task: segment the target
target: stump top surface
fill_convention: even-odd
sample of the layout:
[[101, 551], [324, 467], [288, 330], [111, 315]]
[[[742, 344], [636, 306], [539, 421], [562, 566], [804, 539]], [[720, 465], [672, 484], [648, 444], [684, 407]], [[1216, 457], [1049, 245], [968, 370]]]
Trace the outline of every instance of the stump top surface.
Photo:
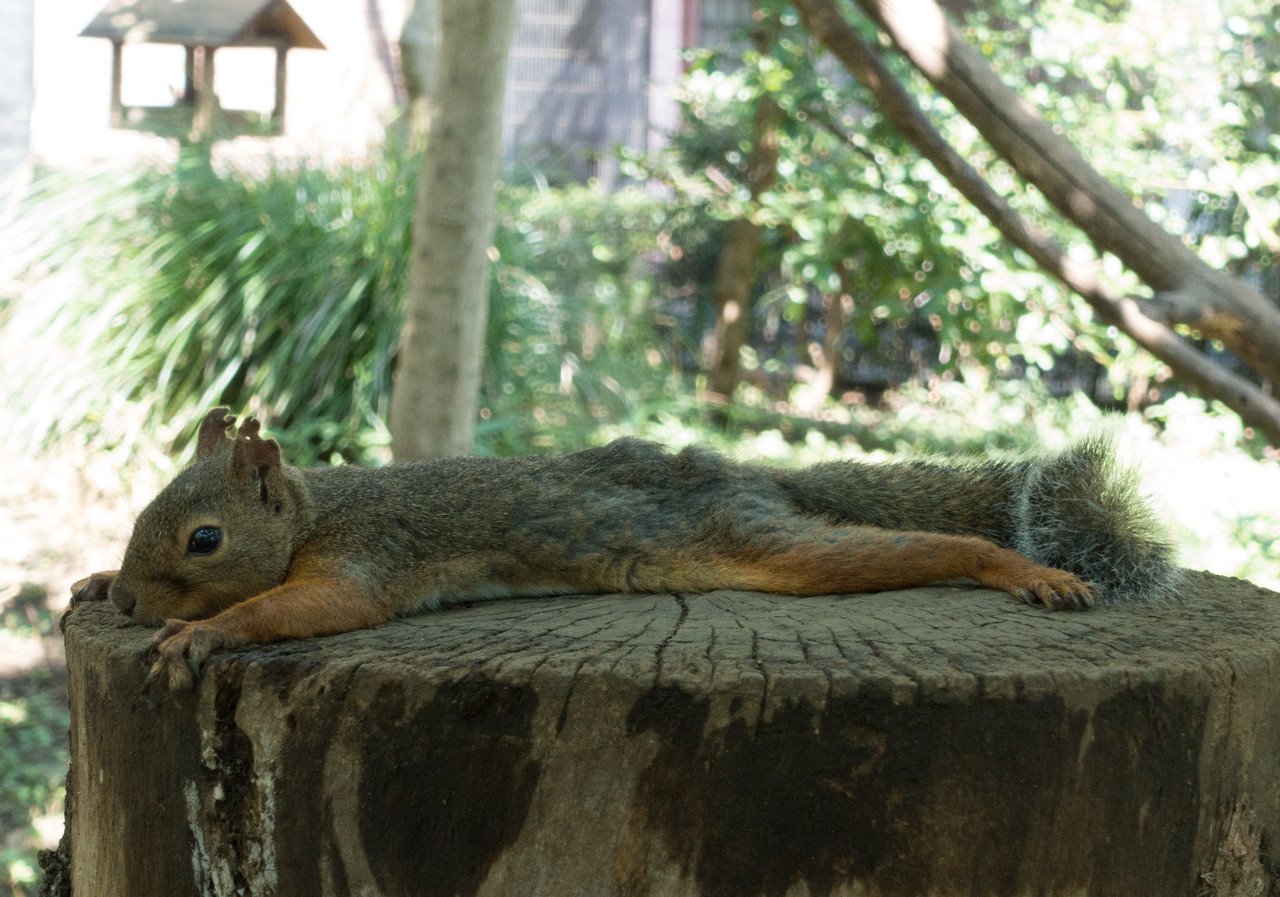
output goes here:
[[[674, 684], [699, 690], [730, 691], [745, 678], [847, 691], [866, 688], [962, 701], [983, 695], [1023, 697], [1102, 677], [1120, 682], [1162, 678], [1220, 663], [1273, 659], [1280, 654], [1280, 595], [1245, 582], [1200, 572], [1189, 574], [1182, 598], [1160, 606], [1116, 605], [1083, 612], [1050, 612], [1017, 604], [1002, 594], [975, 587], [942, 586], [864, 595], [801, 598], [725, 591], [703, 594], [616, 595], [498, 600], [453, 606], [349, 634], [219, 652], [209, 664], [263, 664], [279, 676], [317, 668], [383, 668], [405, 677], [449, 678], [461, 672], [477, 672], [512, 683], [552, 674], [618, 676], [642, 686]], [[111, 605], [84, 605], [71, 614], [68, 637], [95, 642], [121, 662], [141, 663], [152, 631], [128, 624]]]
[[110, 604], [81, 605], [67, 622], [75, 801], [69, 801], [76, 889], [109, 895], [234, 893], [601, 897], [753, 897], [952, 894], [1025, 895], [1243, 894], [1267, 891], [1279, 831], [1280, 595], [1237, 580], [1195, 572], [1180, 600], [1161, 607], [1115, 606], [1077, 613], [1043, 612], [986, 589], [946, 586], [870, 595], [799, 598], [733, 592], [502, 600], [459, 606], [348, 634], [219, 652], [211, 658], [194, 693], [172, 695], [143, 686], [151, 630], [129, 624]]

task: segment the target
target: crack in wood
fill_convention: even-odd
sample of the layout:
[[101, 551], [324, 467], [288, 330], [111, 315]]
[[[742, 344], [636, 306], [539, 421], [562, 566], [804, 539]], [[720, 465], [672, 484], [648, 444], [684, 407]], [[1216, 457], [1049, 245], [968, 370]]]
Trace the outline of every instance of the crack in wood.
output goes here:
[[655, 650], [655, 661], [654, 684], [655, 688], [663, 682], [664, 663], [667, 649], [684, 624], [688, 617], [689, 611], [688, 603], [683, 595], [673, 592], [669, 597], [675, 601], [679, 608], [679, 613], [670, 633], [658, 644]]

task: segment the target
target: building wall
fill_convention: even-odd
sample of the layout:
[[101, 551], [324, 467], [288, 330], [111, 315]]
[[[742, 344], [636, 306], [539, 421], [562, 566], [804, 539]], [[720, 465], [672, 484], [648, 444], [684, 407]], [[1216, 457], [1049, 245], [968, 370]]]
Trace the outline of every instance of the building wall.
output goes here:
[[[615, 162], [609, 149], [618, 144], [643, 149], [646, 139], [647, 82], [649, 63], [649, 17], [646, 5], [612, 0], [520, 0], [511, 50], [504, 107], [503, 143], [518, 164], [544, 170], [553, 177], [570, 176], [578, 179], [597, 175], [611, 181]], [[585, 148], [604, 150], [593, 159], [584, 157]]]
[[33, 40], [34, 0], [0, 0], [0, 179], [18, 166], [26, 153], [29, 141], [31, 109], [33, 98]]
[[741, 39], [743, 30], [750, 22], [751, 4], [750, 0], [698, 0], [698, 28], [697, 45], [702, 47], [723, 48], [738, 46], [746, 46], [747, 42]]
[[[614, 178], [613, 146], [620, 144], [639, 150], [654, 149], [677, 123], [669, 92], [681, 73], [680, 51], [689, 39], [724, 41], [749, 18], [750, 0], [519, 0], [504, 109], [504, 144], [510, 164], [544, 171], [550, 176]], [[285, 137], [274, 140], [274, 150], [357, 156], [378, 143], [403, 97], [396, 42], [411, 0], [290, 0], [327, 49], [290, 51]], [[106, 0], [68, 0], [35, 4], [33, 0], [0, 0], [0, 10], [34, 8], [34, 106], [31, 118], [31, 145], [39, 156], [52, 160], [144, 153], [170, 154], [173, 146], [157, 137], [109, 127], [111, 51], [108, 41], [76, 36]], [[264, 49], [224, 49], [217, 52], [215, 88], [223, 106], [269, 112], [273, 105], [274, 53]], [[124, 53], [123, 101], [127, 105], [166, 105], [182, 88], [183, 51], [178, 47], [127, 44]], [[236, 142], [261, 149], [262, 142], [247, 138]]]

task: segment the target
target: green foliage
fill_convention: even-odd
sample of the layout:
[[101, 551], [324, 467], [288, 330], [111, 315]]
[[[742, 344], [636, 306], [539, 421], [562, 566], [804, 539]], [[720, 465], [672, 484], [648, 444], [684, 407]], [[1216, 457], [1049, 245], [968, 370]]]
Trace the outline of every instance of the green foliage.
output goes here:
[[654, 274], [659, 261], [658, 238], [666, 215], [662, 202], [636, 189], [605, 196], [596, 188], [572, 186], [554, 190], [508, 187], [499, 192], [495, 245], [499, 262], [493, 269], [478, 441], [483, 450], [503, 454], [584, 443], [599, 425], [644, 415], [650, 404], [664, 398], [674, 374], [656, 323], [665, 302]]
[[[669, 184], [680, 203], [718, 221], [749, 215], [766, 229], [770, 252], [759, 294], [752, 354], [777, 369], [807, 362], [804, 347], [821, 345], [823, 307], [842, 294], [853, 299], [841, 360], [847, 378], [860, 388], [887, 374], [892, 384], [971, 375], [975, 367], [1003, 376], [1039, 376], [1059, 394], [1083, 388], [1104, 405], [1133, 400], [1161, 369], [1113, 330], [1094, 323], [1088, 307], [1010, 247], [880, 115], [872, 99], [783, 11], [780, 38], [766, 55], [751, 49], [699, 53], [680, 93], [686, 126], [662, 158], [636, 162], [636, 170]], [[1084, 4], [1063, 0], [1031, 5], [997, 0], [966, 7], [965, 33], [1004, 78], [1066, 132], [1102, 172], [1139, 198], [1149, 215], [1189, 239], [1211, 263], [1225, 265], [1274, 293], [1280, 290], [1276, 227], [1280, 219], [1280, 188], [1274, 175], [1280, 144], [1270, 126], [1280, 114], [1280, 80], [1267, 67], [1280, 49], [1274, 0], [1229, 0], [1204, 5], [1155, 0]], [[885, 48], [884, 56], [947, 139], [1023, 214], [1083, 257], [1093, 254], [1086, 241], [1004, 165], [974, 131], [899, 55]], [[788, 113], [782, 132], [777, 186], [754, 208], [747, 203], [745, 173], [754, 104], [767, 94]], [[1104, 274], [1120, 292], [1141, 292], [1137, 279], [1105, 257]], [[856, 12], [849, 17], [875, 45], [875, 30]], [[1168, 396], [1176, 382], [1144, 391]], [[901, 365], [908, 352], [918, 359], [912, 368]]]
[[[1273, 127], [1280, 112], [1280, 78], [1273, 72], [1280, 41], [1275, 0], [1218, 0], [1208, 3], [1137, 0], [1122, 3], [1057, 0], [1032, 6], [1002, 0], [969, 13], [965, 22], [967, 36], [1016, 90], [1074, 142], [1095, 167], [1134, 198], [1151, 218], [1192, 245], [1205, 260], [1256, 284], [1274, 298], [1280, 295], [1277, 228], [1280, 223], [1280, 190], [1274, 173], [1280, 160], [1280, 145]], [[958, 149], [981, 166], [989, 163], [991, 152], [945, 103], [936, 99], [929, 105]], [[1064, 226], [1033, 190], [1018, 197], [1021, 210], [1083, 255], [1082, 238]], [[1124, 343], [1112, 349], [1111, 379], [1119, 396], [1127, 378], [1148, 376], [1156, 367]], [[1136, 279], [1107, 257], [1103, 265], [1120, 292], [1143, 292]], [[1079, 299], [1067, 297], [1075, 317], [1087, 315]]]
[[[0, 893], [35, 893], [36, 868], [35, 852], [30, 843], [35, 818], [61, 810], [68, 759], [66, 735], [69, 724], [64, 675], [40, 665], [18, 676], [0, 678], [0, 832], [5, 834], [0, 849]], [[0, 603], [0, 632], [8, 642], [39, 640], [50, 642], [57, 634], [56, 621], [48, 609], [45, 590], [26, 585]]]
[[[153, 167], [126, 179], [108, 171], [72, 187], [56, 174], [41, 182], [25, 213], [46, 227], [10, 238], [13, 282], [27, 294], [5, 308], [4, 339], [28, 350], [10, 357], [9, 381], [23, 384], [13, 396], [29, 432], [39, 438], [66, 428], [95, 428], [111, 442], [144, 430], [183, 444], [201, 410], [221, 403], [265, 414], [295, 459], [385, 459], [387, 409], [399, 330], [418, 160], [393, 148], [364, 165], [273, 164], [260, 171], [217, 170], [193, 152], [173, 170]], [[671, 367], [655, 334], [654, 311], [661, 307], [653, 271], [664, 204], [636, 189], [608, 196], [591, 186], [544, 190], [511, 186], [500, 193], [479, 449], [505, 453], [558, 444], [576, 432], [580, 443], [597, 423], [638, 413], [652, 397], [663, 394]], [[53, 229], [64, 235], [57, 243], [43, 238]]]
[[[858, 88], [827, 65], [814, 64], [819, 52], [791, 15], [783, 14], [781, 35], [771, 52], [703, 53], [696, 59], [680, 95], [687, 127], [675, 137], [668, 152], [656, 160], [633, 160], [634, 171], [669, 184], [680, 204], [718, 221], [748, 215], [766, 230], [769, 255], [757, 309], [759, 336], [753, 343], [767, 368], [805, 363], [804, 343], [821, 341], [821, 308], [843, 294], [852, 300], [841, 362], [866, 385], [895, 385], [913, 373], [951, 377], [967, 362], [1009, 374], [1034, 354], [1065, 347], [1066, 337], [1043, 319], [1035, 326], [1026, 317], [1061, 301], [1057, 286], [1035, 272], [1010, 271], [1011, 253], [1002, 250], [994, 230], [870, 107]], [[747, 204], [744, 163], [749, 150], [750, 114], [759, 97], [771, 96], [787, 114], [781, 130], [777, 185], [754, 208]], [[783, 326], [766, 326], [771, 317]]]
[[[607, 197], [590, 188], [507, 186], [501, 193], [480, 432], [480, 450], [502, 452], [581, 443], [601, 423], [645, 416], [683, 390], [711, 321], [710, 285], [725, 223], [747, 213], [765, 228], [767, 255], [746, 362], [782, 398], [825, 335], [824, 307], [847, 295], [851, 312], [839, 347], [844, 384], [873, 397], [904, 383], [1029, 377], [1060, 395], [1083, 389], [1105, 404], [1170, 388], [1132, 389], [1158, 370], [1049, 279], [1030, 268], [875, 111], [865, 94], [822, 55], [785, 10], [777, 42], [768, 53], [746, 50], [699, 55], [681, 91], [687, 125], [660, 159], [630, 159], [632, 173], [667, 184], [669, 198], [629, 190]], [[223, 170], [193, 151], [177, 167], [45, 176], [3, 235], [0, 270], [6, 373], [25, 428], [36, 437], [88, 423], [116, 443], [143, 431], [182, 443], [198, 410], [220, 402], [262, 413], [289, 438], [294, 458], [385, 459], [387, 402], [397, 342], [417, 161], [394, 145], [366, 164], [269, 163], [251, 171]], [[1279, 145], [1270, 135], [1280, 87], [1264, 65], [1280, 43], [1268, 5], [1253, 0], [1175, 9], [1197, 26], [1171, 35], [1151, 3], [1076, 4], [1061, 0], [1032, 7], [1003, 0], [970, 11], [966, 32], [998, 69], [1085, 147], [1094, 162], [1140, 196], [1153, 215], [1187, 234], [1205, 254], [1267, 284], [1280, 285], [1274, 254], [1280, 195], [1273, 172]], [[887, 56], [952, 142], [1032, 219], [1088, 252], [1034, 194], [1021, 192], [973, 131], [891, 54]], [[755, 104], [768, 95], [784, 109], [777, 186], [751, 205], [744, 180]], [[1119, 287], [1134, 290], [1136, 281], [1107, 262]]]
[[[48, 192], [37, 192], [28, 212], [63, 230], [68, 260], [36, 243], [18, 257], [78, 280], [47, 280], [11, 309], [6, 334], [54, 343], [18, 397], [35, 434], [94, 421], [113, 438], [129, 438], [118, 422], [136, 418], [123, 406], [145, 400], [148, 424], [188, 426], [197, 410], [225, 402], [239, 409], [258, 397], [256, 409], [289, 428], [296, 447], [314, 450], [353, 443], [357, 433], [377, 426], [384, 406], [390, 361], [398, 334], [398, 290], [403, 277], [413, 184], [396, 152], [363, 167], [272, 166], [255, 174], [215, 171], [197, 150], [184, 154], [176, 169], [150, 168], [125, 181], [110, 172], [61, 193], [76, 196], [77, 206], [65, 210], [45, 205]], [[50, 408], [62, 418], [41, 416]]]
[[[1274, 166], [1280, 147], [1273, 135], [1280, 113], [1280, 81], [1273, 69], [1280, 43], [1275, 0], [1220, 0], [1210, 3], [1176, 3], [1165, 0], [1081, 4], [1065, 0], [1053, 0], [1033, 7], [1006, 1], [968, 18], [969, 35], [1014, 84], [1029, 84], [1024, 96], [1047, 118], [1072, 135], [1098, 169], [1131, 190], [1155, 219], [1198, 246], [1212, 264], [1233, 264], [1269, 242], [1274, 254], [1276, 225], [1280, 222]], [[1272, 265], [1262, 254], [1252, 257], [1253, 264]]]
[[[32, 671], [23, 694], [0, 699], [0, 832], [28, 832], [34, 818], [61, 806], [68, 758], [65, 738], [70, 719], [65, 700], [65, 684], [55, 681], [48, 670]], [[21, 885], [34, 885], [34, 851], [19, 842], [0, 846], [0, 887], [16, 888]]]
[[[862, 90], [821, 55], [791, 14], [781, 7], [782, 28], [772, 49], [700, 54], [682, 88], [686, 125], [659, 159], [630, 159], [631, 173], [667, 184], [666, 198], [630, 189], [607, 197], [591, 188], [508, 186], [501, 192], [485, 371], [480, 450], [508, 452], [576, 443], [604, 423], [646, 416], [685, 388], [712, 320], [709, 292], [725, 222], [748, 215], [765, 228], [765, 253], [746, 365], [776, 398], [785, 398], [830, 325], [823, 311], [839, 301], [849, 312], [838, 348], [843, 385], [874, 397], [908, 382], [933, 389], [946, 380], [1033, 379], [1057, 395], [1083, 390], [1103, 404], [1152, 401], [1171, 392], [1155, 364], [1093, 322], [1081, 304], [1012, 250], [880, 116]], [[142, 429], [181, 442], [199, 410], [221, 401], [268, 415], [297, 458], [385, 458], [388, 391], [397, 342], [417, 162], [394, 145], [364, 165], [272, 164], [224, 171], [193, 151], [175, 168], [105, 171], [74, 183], [55, 173], [41, 180], [17, 224], [5, 229], [0, 294], [29, 294], [4, 310], [5, 361], [27, 379], [13, 394], [25, 429], [37, 437], [87, 422], [116, 442]], [[1064, 0], [1032, 6], [1001, 0], [971, 9], [965, 27], [971, 41], [1099, 166], [1209, 256], [1264, 284], [1280, 286], [1275, 233], [1280, 197], [1273, 173], [1280, 146], [1272, 136], [1280, 87], [1264, 63], [1280, 46], [1272, 2], [1232, 0], [1206, 5], [1149, 0], [1081, 5]], [[953, 143], [1033, 220], [1083, 254], [1089, 250], [1032, 192], [1018, 192], [1014, 178], [965, 123], [893, 54], [885, 54]], [[785, 109], [777, 185], [753, 203], [744, 180], [755, 104], [765, 95]], [[1107, 259], [1108, 276], [1125, 291], [1138, 284]], [[1167, 9], [1193, 26], [1170, 33]]]

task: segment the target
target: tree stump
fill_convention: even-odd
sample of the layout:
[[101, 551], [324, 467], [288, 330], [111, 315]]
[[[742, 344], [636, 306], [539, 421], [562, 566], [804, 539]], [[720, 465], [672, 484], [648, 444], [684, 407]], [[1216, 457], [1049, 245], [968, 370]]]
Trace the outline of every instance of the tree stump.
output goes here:
[[72, 757], [68, 808], [73, 894], [89, 895], [425, 895], [802, 897], [806, 895], [1260, 895], [1277, 893], [1280, 828], [1280, 594], [1209, 574], [1190, 574], [1184, 599], [1164, 607], [1108, 607], [1084, 613], [1044, 613], [987, 590], [956, 586], [847, 597], [795, 598], [739, 593], [503, 600], [456, 607], [345, 635], [216, 654], [193, 692], [174, 695], [143, 688], [149, 631], [129, 625], [110, 605], [83, 605], [67, 621]]

